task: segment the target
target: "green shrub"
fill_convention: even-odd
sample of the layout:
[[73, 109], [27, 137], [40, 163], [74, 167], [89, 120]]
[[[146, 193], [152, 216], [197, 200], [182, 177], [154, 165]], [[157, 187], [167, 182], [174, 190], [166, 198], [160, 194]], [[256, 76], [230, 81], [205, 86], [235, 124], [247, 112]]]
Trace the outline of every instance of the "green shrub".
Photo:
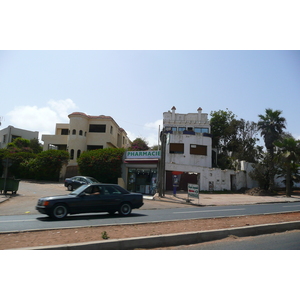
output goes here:
[[61, 168], [62, 168], [63, 164], [67, 162], [69, 158], [69, 154], [67, 151], [57, 150], [49, 150], [41, 152], [34, 157], [29, 159], [24, 160], [20, 165], [20, 172], [21, 178], [33, 179], [38, 180], [45, 180], [58, 181]]
[[78, 164], [81, 175], [86, 176], [90, 176], [95, 178], [101, 182], [110, 183], [117, 183], [118, 178], [121, 177], [121, 172], [122, 158], [125, 150], [121, 148], [107, 148], [103, 149], [95, 150], [84, 152], [82, 153], [79, 159], [77, 159]]

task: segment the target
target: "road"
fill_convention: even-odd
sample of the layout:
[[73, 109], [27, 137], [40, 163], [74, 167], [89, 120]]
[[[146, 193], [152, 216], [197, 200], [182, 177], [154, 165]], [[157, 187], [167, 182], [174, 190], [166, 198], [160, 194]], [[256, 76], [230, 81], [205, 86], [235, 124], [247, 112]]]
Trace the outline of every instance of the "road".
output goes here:
[[253, 215], [272, 213], [295, 212], [300, 210], [300, 203], [274, 203], [272, 204], [241, 205], [208, 207], [190, 207], [155, 210], [133, 210], [132, 216], [126, 217], [121, 217], [117, 214], [111, 216], [105, 213], [93, 214], [85, 214], [68, 216], [67, 219], [55, 221], [42, 214], [0, 216], [0, 232], [35, 230], [66, 228], [84, 227], [91, 226], [122, 224], [132, 224], [180, 220], [193, 219], [199, 219], [223, 217], [227, 217]]
[[277, 233], [257, 236], [251, 237], [237, 238], [231, 237], [221, 240], [216, 241], [184, 246], [170, 247], [162, 248], [165, 250], [300, 250], [300, 230], [295, 230], [282, 233]]

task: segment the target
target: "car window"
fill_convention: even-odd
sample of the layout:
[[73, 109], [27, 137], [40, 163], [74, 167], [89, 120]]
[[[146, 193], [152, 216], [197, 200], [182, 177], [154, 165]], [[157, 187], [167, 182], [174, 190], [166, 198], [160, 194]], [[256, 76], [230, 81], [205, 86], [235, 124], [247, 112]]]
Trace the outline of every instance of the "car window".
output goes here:
[[103, 194], [103, 188], [100, 186], [96, 185], [94, 186], [90, 186], [87, 188], [86, 189], [84, 192], [86, 193], [84, 194], [90, 195], [99, 194]]
[[122, 194], [121, 191], [120, 191], [113, 186], [104, 186], [104, 193], [105, 195], [109, 195]]
[[93, 178], [88, 178], [92, 181], [90, 182], [99, 183], [98, 180], [97, 180]]

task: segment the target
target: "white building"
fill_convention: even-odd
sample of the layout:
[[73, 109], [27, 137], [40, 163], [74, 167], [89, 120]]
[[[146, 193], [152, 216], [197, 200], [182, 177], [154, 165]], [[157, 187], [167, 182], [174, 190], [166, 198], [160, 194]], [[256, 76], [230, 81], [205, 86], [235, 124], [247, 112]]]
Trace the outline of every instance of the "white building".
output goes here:
[[240, 170], [223, 170], [216, 168], [212, 168], [212, 143], [210, 123], [208, 119], [208, 114], [202, 113], [202, 109], [198, 108], [197, 113], [177, 114], [175, 106], [169, 111], [163, 113], [163, 132], [166, 136], [165, 163], [165, 184], [166, 190], [173, 190], [173, 180], [179, 179], [178, 190], [187, 190], [187, 183], [193, 183], [199, 185], [200, 190], [212, 191], [223, 190], [237, 190], [244, 187], [253, 187], [255, 184], [248, 175], [247, 168], [249, 167], [247, 163], [243, 162], [241, 164]]
[[36, 139], [38, 139], [39, 132], [37, 131], [30, 131], [13, 127], [14, 126], [8, 126], [7, 128], [0, 130], [0, 148], [6, 148], [8, 144], [12, 142], [15, 139], [19, 137], [29, 140]]

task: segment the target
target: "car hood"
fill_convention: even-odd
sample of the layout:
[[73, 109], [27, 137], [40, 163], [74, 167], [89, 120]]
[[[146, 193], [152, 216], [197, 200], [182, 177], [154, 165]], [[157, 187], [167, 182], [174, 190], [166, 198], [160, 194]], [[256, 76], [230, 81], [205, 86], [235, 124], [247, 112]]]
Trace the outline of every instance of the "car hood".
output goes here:
[[43, 197], [38, 200], [48, 200], [46, 201], [53, 200], [68, 199], [70, 199], [76, 197], [76, 195], [72, 195], [69, 194], [65, 195], [59, 195], [53, 196]]

